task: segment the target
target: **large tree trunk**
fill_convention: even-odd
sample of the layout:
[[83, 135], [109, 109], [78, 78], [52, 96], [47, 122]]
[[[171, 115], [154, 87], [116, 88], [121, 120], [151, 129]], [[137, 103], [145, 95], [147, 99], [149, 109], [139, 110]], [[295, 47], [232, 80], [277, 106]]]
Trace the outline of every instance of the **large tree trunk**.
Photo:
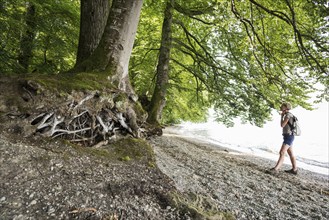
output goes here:
[[107, 20], [109, 13], [110, 5], [110, 0], [81, 0], [80, 3], [80, 32], [78, 49], [77, 54], [76, 65], [78, 65], [90, 56], [96, 48], [99, 43], [105, 28]]
[[105, 72], [109, 74], [109, 78], [114, 85], [128, 93], [133, 92], [130, 83], [128, 73], [128, 67], [137, 28], [143, 0], [113, 0], [106, 26], [102, 37], [98, 46], [90, 57], [75, 68], [75, 71], [82, 71]]
[[33, 43], [35, 37], [36, 19], [36, 12], [34, 4], [27, 2], [26, 5], [26, 15], [25, 19], [26, 25], [26, 29], [24, 33], [22, 35], [20, 43], [20, 48], [18, 58], [19, 67], [17, 71], [20, 73], [27, 73], [32, 55]]
[[166, 96], [169, 78], [169, 69], [170, 53], [172, 42], [171, 32], [172, 33], [171, 27], [172, 25], [172, 12], [174, 0], [168, 0], [165, 11], [165, 14], [162, 29], [162, 35], [160, 51], [157, 69], [157, 74], [156, 83], [153, 95], [151, 101], [149, 109], [149, 115], [147, 121], [152, 124], [158, 124], [161, 117], [162, 111], [165, 105], [166, 100]]
[[[67, 98], [72, 101], [65, 101], [63, 105], [58, 105], [64, 101], [54, 99], [55, 96], [49, 95], [53, 98], [50, 104], [42, 109], [38, 109], [32, 114], [27, 114], [21, 117], [33, 118], [27, 125], [32, 126], [31, 131], [40, 133], [45, 136], [54, 138], [59, 137], [89, 146], [102, 144], [118, 137], [118, 135], [127, 133], [136, 137], [140, 137], [142, 132], [138, 127], [145, 122], [146, 116], [143, 110], [134, 99], [134, 93], [129, 82], [128, 71], [129, 58], [131, 54], [137, 28], [140, 13], [142, 5], [142, 0], [113, 0], [104, 32], [97, 47], [88, 58], [76, 65], [72, 71], [78, 74], [68, 74], [69, 80], [78, 87], [76, 92], [74, 89]], [[24, 96], [24, 100], [34, 105], [38, 105], [35, 101], [29, 102], [30, 98], [34, 100], [33, 94], [44, 93], [39, 91], [41, 87], [38, 82], [24, 80], [21, 84], [23, 91], [28, 92]], [[89, 82], [97, 84], [96, 88], [90, 90], [85, 88], [86, 84], [90, 89]], [[56, 81], [63, 76], [53, 76], [52, 80]], [[90, 72], [94, 72], [95, 77], [91, 77]], [[92, 42], [85, 39], [84, 43]], [[84, 80], [80, 88], [81, 79]], [[113, 89], [113, 86], [120, 89]], [[79, 88], [84, 90], [79, 92]]]

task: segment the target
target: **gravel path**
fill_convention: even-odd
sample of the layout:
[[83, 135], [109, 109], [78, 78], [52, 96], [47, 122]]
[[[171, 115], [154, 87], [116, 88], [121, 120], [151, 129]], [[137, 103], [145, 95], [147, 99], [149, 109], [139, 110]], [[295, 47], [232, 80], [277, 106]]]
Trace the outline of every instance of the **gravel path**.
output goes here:
[[[244, 155], [218, 146], [192, 139], [171, 134], [166, 133], [162, 136], [153, 138], [150, 142], [154, 148], [156, 154], [158, 167], [175, 182], [177, 189], [186, 194], [190, 192], [198, 194], [212, 201], [218, 209], [231, 212], [238, 219], [329, 219], [329, 191], [328, 176], [317, 174], [304, 170], [299, 169], [299, 174], [296, 176], [282, 172], [276, 176], [265, 173], [268, 168], [272, 167], [274, 162], [248, 155]], [[286, 170], [290, 167], [284, 167]]]

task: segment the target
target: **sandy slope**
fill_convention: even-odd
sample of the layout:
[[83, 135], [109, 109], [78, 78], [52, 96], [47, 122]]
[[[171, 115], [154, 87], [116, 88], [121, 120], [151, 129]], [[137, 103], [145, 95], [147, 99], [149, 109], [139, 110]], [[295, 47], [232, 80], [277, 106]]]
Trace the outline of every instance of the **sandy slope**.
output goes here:
[[[162, 136], [153, 138], [150, 142], [154, 147], [159, 168], [166, 174], [173, 179], [178, 189], [185, 193], [193, 192], [202, 195], [213, 202], [218, 209], [232, 212], [236, 219], [329, 219], [329, 189], [328, 176], [325, 176], [300, 169], [297, 176], [281, 172], [277, 177], [264, 172], [275, 164], [271, 161], [249, 155], [245, 155], [207, 143], [171, 134], [166, 133]], [[283, 167], [287, 169], [291, 167]]]

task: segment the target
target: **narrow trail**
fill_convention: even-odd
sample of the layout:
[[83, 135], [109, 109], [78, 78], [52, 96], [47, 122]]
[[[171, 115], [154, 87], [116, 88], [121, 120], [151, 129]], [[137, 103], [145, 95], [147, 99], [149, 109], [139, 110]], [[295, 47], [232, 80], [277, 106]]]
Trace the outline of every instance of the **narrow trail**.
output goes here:
[[[236, 152], [207, 143], [191, 139], [169, 134], [165, 134], [162, 136], [154, 138], [150, 141], [154, 148], [159, 168], [167, 175], [174, 180], [177, 188], [182, 192], [187, 193], [191, 192], [201, 195], [202, 200], [210, 200], [213, 207], [208, 208], [225, 211], [229, 211], [238, 219], [329, 219], [329, 193], [328, 176], [325, 176], [300, 169], [300, 173], [296, 176], [282, 172], [277, 176], [270, 175], [265, 173], [265, 170], [273, 166], [273, 161], [268, 161], [264, 159], [248, 155], [244, 155]], [[198, 201], [199, 205], [204, 206], [204, 201]], [[284, 167], [286, 170], [290, 167]]]

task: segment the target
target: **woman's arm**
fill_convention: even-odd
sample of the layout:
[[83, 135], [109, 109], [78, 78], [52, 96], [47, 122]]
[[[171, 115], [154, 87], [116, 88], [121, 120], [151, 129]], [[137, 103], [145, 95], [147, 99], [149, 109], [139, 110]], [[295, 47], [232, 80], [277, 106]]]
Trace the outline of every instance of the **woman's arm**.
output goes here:
[[285, 127], [289, 120], [289, 117], [285, 117], [285, 115], [282, 115], [281, 118], [281, 127]]

